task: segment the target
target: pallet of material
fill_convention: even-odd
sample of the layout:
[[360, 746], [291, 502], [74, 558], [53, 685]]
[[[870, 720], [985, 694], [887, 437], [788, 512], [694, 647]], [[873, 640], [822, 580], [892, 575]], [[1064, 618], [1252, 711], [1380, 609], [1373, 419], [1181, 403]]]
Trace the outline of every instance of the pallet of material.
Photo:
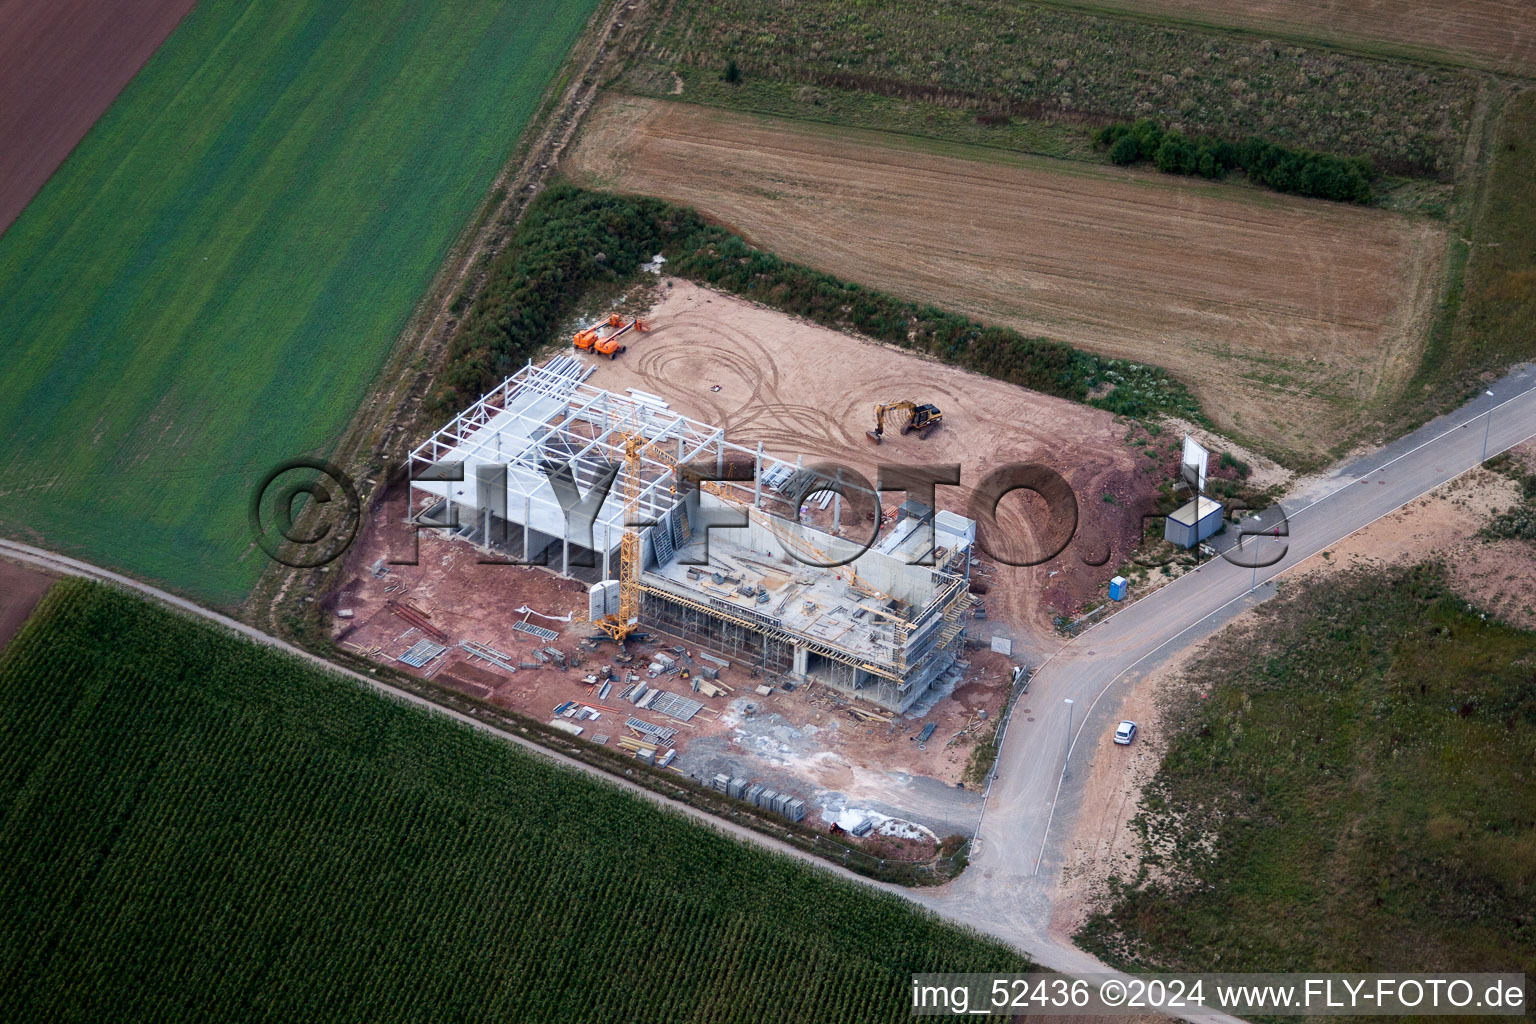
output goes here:
[[386, 608], [409, 625], [419, 628], [423, 633], [435, 640], [445, 643], [449, 641], [449, 635], [444, 631], [428, 621], [425, 613], [406, 603], [400, 602], [392, 598], [385, 603]]
[[549, 725], [560, 730], [579, 737], [585, 731], [583, 727], [576, 725], [572, 722], [557, 718], [550, 721]]
[[621, 737], [618, 744], [622, 749], [627, 750], [646, 763], [654, 763], [656, 752], [658, 748], [656, 744], [636, 740], [626, 737]]
[[487, 645], [471, 641], [461, 641], [458, 646], [472, 659], [477, 659], [511, 674], [515, 674], [517, 667], [511, 664], [509, 656]]
[[670, 743], [677, 734], [676, 730], [660, 726], [631, 717], [626, 720], [626, 726], [639, 733], [651, 737], [662, 743]]
[[519, 621], [512, 624], [512, 629], [527, 633], [542, 640], [553, 640], [558, 637], [558, 633], [549, 629], [523, 621]]
[[654, 691], [655, 697], [650, 702], [650, 708], [686, 723], [704, 708], [700, 702], [664, 691]]
[[430, 640], [423, 639], [418, 641], [408, 650], [395, 659], [412, 667], [421, 668], [445, 652], [448, 648], [444, 645], [436, 643]]

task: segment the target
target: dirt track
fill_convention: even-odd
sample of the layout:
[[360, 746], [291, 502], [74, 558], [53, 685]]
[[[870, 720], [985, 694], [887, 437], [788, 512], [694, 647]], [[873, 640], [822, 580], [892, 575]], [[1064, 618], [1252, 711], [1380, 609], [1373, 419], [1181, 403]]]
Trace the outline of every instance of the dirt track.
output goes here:
[[567, 169], [582, 181], [689, 203], [740, 230], [756, 244], [854, 281], [1099, 352], [1168, 367], [1190, 383], [1216, 424], [1283, 449], [1313, 454], [1325, 451], [1359, 425], [1361, 403], [1389, 394], [1411, 374], [1424, 340], [1422, 319], [1434, 304], [1444, 243], [1442, 226], [1378, 211], [1139, 171], [1127, 171], [954, 147], [959, 156], [936, 155], [896, 136], [842, 131], [667, 102], [613, 97], [595, 109]]
[[[1014, 462], [1040, 462], [1060, 472], [1076, 490], [1079, 512], [1078, 534], [1064, 553], [1044, 564], [1028, 568], [998, 567], [988, 596], [989, 627], [1040, 653], [1060, 643], [1050, 633], [1051, 618], [1097, 592], [1131, 550], [1140, 528], [1140, 509], [1152, 501], [1157, 478], [1152, 461], [1122, 443], [1127, 429], [1110, 414], [1015, 387], [843, 334], [680, 281], [672, 281], [651, 314], [655, 326], [615, 362], [599, 359], [591, 384], [621, 393], [630, 386], [665, 396], [676, 411], [725, 427], [728, 439], [748, 446], [762, 440], [768, 452], [785, 458], [834, 459], [875, 480], [876, 463], [960, 463], [962, 486], [938, 488], [938, 504], [965, 513], [970, 491], [993, 468]], [[944, 411], [944, 425], [925, 441], [895, 433], [877, 450], [865, 438], [877, 402], [907, 398], [936, 403]], [[1025, 552], [1042, 532], [1044, 502], [1029, 506], [1018, 491], [1000, 505], [997, 546]], [[1084, 564], [1084, 558], [1103, 559], [1109, 562], [1097, 567]]]
[[1524, 0], [1234, 0], [1092, 0], [1084, 6], [1192, 19], [1252, 30], [1289, 30], [1328, 40], [1366, 45], [1371, 40], [1462, 55], [1472, 64], [1526, 75], [1536, 71], [1536, 8]]
[[39, 3], [34, 0], [0, 0], [0, 98], [0, 230], [2, 234], [154, 51], [192, 7], [195, 0], [130, 0], [126, 4], [73, 0]]

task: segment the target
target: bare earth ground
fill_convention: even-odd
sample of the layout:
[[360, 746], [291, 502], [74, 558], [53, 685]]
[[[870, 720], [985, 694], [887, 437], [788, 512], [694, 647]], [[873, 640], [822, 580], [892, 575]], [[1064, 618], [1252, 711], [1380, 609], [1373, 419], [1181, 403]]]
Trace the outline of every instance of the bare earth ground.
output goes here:
[[[1036, 658], [1056, 647], [1051, 621], [1097, 593], [1134, 549], [1142, 510], [1152, 508], [1156, 482], [1149, 461], [1123, 444], [1128, 427], [1111, 414], [1040, 394], [823, 327], [685, 282], [667, 279], [651, 312], [652, 331], [638, 337], [619, 360], [598, 359], [590, 384], [621, 393], [632, 387], [666, 397], [675, 411], [725, 427], [728, 439], [748, 447], [762, 441], [767, 452], [787, 459], [833, 459], [875, 480], [877, 463], [960, 464], [961, 487], [938, 487], [938, 505], [965, 514], [972, 489], [988, 472], [1010, 463], [1037, 462], [1061, 472], [1078, 496], [1078, 533], [1062, 554], [1034, 568], [998, 565], [989, 582], [982, 636], [1005, 635]], [[886, 444], [872, 447], [864, 433], [874, 427], [874, 404], [896, 398], [936, 403], [944, 413], [944, 424], [925, 441], [888, 430]], [[1001, 503], [998, 537], [982, 534], [998, 554], [1032, 548], [1044, 505], [1025, 504], [1019, 491]], [[882, 502], [889, 509], [905, 497], [892, 492]]]
[[55, 577], [50, 574], [0, 559], [0, 650], [4, 647], [15, 635], [30, 616], [34, 608], [53, 583]]
[[[1536, 629], [1536, 544], [1515, 540], [1483, 541], [1474, 536], [1496, 510], [1507, 509], [1519, 500], [1519, 488], [1505, 476], [1477, 468], [1351, 536], [1295, 568], [1296, 579], [1314, 578], [1358, 565], [1391, 565], [1437, 558], [1445, 562], [1457, 591], [1515, 626]], [[1137, 812], [1142, 788], [1155, 772], [1167, 742], [1159, 726], [1160, 714], [1182, 679], [1183, 670], [1224, 634], [1185, 649], [1132, 683], [1126, 690], [1118, 715], [1138, 721], [1143, 728], [1133, 748], [1116, 748], [1105, 735], [1092, 761], [1081, 811], [1068, 846], [1067, 860], [1057, 890], [1052, 932], [1068, 941], [1094, 910], [1102, 909], [1109, 895], [1105, 880], [1114, 873], [1127, 879], [1138, 866], [1141, 851], [1129, 823]], [[1536, 442], [1526, 442], [1511, 451], [1530, 468], [1536, 468]], [[1235, 618], [1232, 628], [1252, 621], [1252, 611]]]
[[28, 0], [0, 0], [0, 105], [0, 234], [6, 229], [154, 51], [192, 7], [195, 0], [132, 0], [126, 3], [104, 3], [91, 0], [58, 0], [49, 4]]
[[1087, 0], [1086, 7], [1195, 19], [1237, 28], [1304, 32], [1313, 37], [1364, 46], [1373, 40], [1454, 54], [1478, 66], [1525, 75], [1536, 72], [1536, 7], [1525, 0], [1235, 0]]
[[1324, 453], [1361, 425], [1363, 404], [1390, 397], [1415, 368], [1438, 289], [1446, 234], [1441, 224], [1381, 211], [1136, 170], [1098, 167], [738, 114], [664, 101], [611, 96], [595, 107], [566, 171], [582, 182], [687, 203], [741, 231], [755, 244], [852, 281], [1104, 354], [1164, 366], [1188, 383], [1218, 426], [1285, 451]]

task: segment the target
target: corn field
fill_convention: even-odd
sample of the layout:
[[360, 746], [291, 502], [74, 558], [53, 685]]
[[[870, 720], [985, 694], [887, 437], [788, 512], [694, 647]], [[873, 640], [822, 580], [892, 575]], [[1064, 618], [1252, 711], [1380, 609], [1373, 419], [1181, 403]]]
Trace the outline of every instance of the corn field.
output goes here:
[[905, 1020], [912, 972], [1026, 969], [1022, 957], [906, 903], [734, 841], [589, 779], [548, 766], [500, 742], [219, 630], [93, 583], [58, 583], [0, 658], [0, 990], [0, 1020], [166, 1020], [833, 1021]]

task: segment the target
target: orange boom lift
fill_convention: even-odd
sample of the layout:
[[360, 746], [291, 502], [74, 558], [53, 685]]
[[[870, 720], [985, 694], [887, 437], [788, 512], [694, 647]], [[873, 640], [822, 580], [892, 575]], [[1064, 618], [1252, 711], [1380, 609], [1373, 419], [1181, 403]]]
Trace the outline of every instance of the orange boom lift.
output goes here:
[[577, 332], [573, 337], [573, 345], [577, 350], [589, 351], [615, 359], [628, 348], [618, 340], [631, 329], [641, 332], [649, 331], [649, 322], [635, 318], [626, 319], [618, 314], [611, 314], [605, 321]]

